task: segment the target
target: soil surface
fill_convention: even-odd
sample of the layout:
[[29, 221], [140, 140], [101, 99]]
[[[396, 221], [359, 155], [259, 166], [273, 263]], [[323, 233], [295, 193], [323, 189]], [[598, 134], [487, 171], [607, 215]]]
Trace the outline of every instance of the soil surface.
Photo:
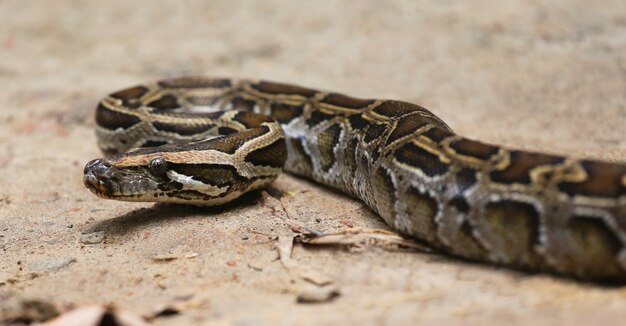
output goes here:
[[[519, 1], [227, 1], [33, 1], [5, 0], [0, 3], [0, 310], [6, 319], [25, 300], [40, 300], [62, 310], [93, 304], [111, 304], [136, 315], [153, 316], [167, 306], [180, 313], [153, 319], [154, 324], [297, 325], [364, 324], [522, 324], [619, 325], [626, 321], [626, 289], [585, 284], [547, 275], [531, 275], [490, 266], [471, 264], [440, 255], [369, 248], [359, 251], [294, 245], [290, 270], [278, 259], [276, 236], [290, 233], [256, 192], [220, 209], [116, 202], [97, 199], [81, 184], [84, 163], [100, 156], [95, 143], [93, 113], [98, 100], [112, 91], [146, 81], [184, 75], [198, 75], [257, 78], [294, 83], [363, 97], [392, 98], [419, 103], [435, 112], [457, 132], [470, 137], [512, 147], [622, 162], [626, 161], [626, 1], [606, 0], [592, 4], [587, 0]], [[387, 228], [362, 202], [299, 178], [285, 174], [272, 186], [283, 193], [291, 218], [326, 233], [354, 227]], [[319, 303], [297, 302], [307, 298]]]

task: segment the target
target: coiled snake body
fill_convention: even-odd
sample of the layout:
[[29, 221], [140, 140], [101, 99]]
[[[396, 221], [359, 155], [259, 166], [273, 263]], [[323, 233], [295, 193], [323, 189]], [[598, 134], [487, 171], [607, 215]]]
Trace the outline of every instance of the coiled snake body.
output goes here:
[[96, 112], [97, 132], [100, 149], [111, 156], [89, 162], [85, 168], [84, 183], [95, 194], [104, 198], [132, 201], [155, 201], [209, 205], [218, 205], [272, 182], [283, 169], [339, 189], [362, 200], [396, 230], [424, 241], [441, 251], [471, 260], [493, 263], [531, 271], [547, 271], [586, 280], [626, 282], [626, 165], [507, 149], [460, 137], [431, 112], [417, 105], [400, 101], [359, 99], [339, 94], [272, 82], [205, 78], [178, 78], [133, 87], [111, 94], [101, 101]]

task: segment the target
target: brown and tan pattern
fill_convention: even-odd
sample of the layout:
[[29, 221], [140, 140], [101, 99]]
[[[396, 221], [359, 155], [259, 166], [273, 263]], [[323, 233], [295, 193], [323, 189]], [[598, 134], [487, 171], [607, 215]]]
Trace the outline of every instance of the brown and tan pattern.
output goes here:
[[493, 263], [525, 270], [557, 273], [586, 280], [626, 282], [626, 165], [512, 150], [468, 139], [456, 134], [442, 121], [425, 108], [409, 103], [390, 100], [367, 100], [290, 85], [261, 81], [197, 78], [181, 78], [142, 85], [114, 93], [101, 101], [96, 111], [97, 133], [101, 150], [112, 156], [89, 162], [85, 168], [84, 184], [93, 192], [104, 198], [133, 201], [159, 201], [216, 206], [272, 182], [282, 169], [339, 189], [362, 200], [396, 230], [415, 237], [444, 252], [471, 260]]

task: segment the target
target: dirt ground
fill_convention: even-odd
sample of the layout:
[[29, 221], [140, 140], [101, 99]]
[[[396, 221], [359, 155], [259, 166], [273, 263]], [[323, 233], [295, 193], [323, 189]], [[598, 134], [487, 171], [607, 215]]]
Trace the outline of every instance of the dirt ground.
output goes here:
[[[291, 258], [298, 271], [287, 270], [278, 259], [275, 236], [288, 230], [255, 193], [224, 208], [205, 209], [105, 201], [92, 196], [82, 185], [82, 168], [88, 160], [101, 156], [95, 145], [92, 116], [96, 102], [108, 92], [150, 80], [183, 75], [250, 77], [289, 82], [366, 97], [393, 98], [420, 103], [435, 112], [460, 134], [506, 146], [624, 162], [626, 158], [626, 4], [623, 0], [483, 1], [184, 1], [42, 1], [0, 0], [0, 311], [7, 317], [21, 300], [39, 299], [63, 310], [90, 304], [112, 304], [138, 315], [151, 316], [163, 306], [182, 307], [179, 314], [154, 319], [154, 324], [295, 325], [366, 324], [522, 324], [619, 325], [626, 321], [626, 289], [601, 287], [543, 275], [529, 275], [488, 266], [470, 264], [438, 255], [369, 248], [360, 252], [295, 245]], [[281, 176], [273, 188], [286, 192], [291, 218], [327, 233], [352, 227], [385, 228], [383, 222], [358, 201], [294, 176]], [[335, 299], [318, 303], [297, 303], [298, 296], [322, 295], [330, 286], [340, 294]], [[313, 283], [331, 283], [323, 289]]]

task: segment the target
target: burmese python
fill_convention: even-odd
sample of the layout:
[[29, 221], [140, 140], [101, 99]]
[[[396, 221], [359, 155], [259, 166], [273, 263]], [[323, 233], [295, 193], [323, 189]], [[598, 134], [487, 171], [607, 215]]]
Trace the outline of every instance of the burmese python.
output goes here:
[[101, 151], [112, 156], [88, 162], [84, 172], [84, 183], [95, 194], [104, 198], [132, 201], [151, 201], [211, 205], [219, 205], [272, 182], [283, 169], [339, 189], [362, 200], [396, 230], [424, 241], [441, 251], [475, 261], [488, 262], [530, 271], [545, 271], [588, 280], [626, 282], [626, 165], [508, 149], [468, 139], [455, 134], [445, 123], [425, 108], [401, 101], [362, 99], [290, 85], [263, 81], [197, 78], [179, 78], [140, 85], [110, 94], [99, 103], [96, 113], [97, 134]]

